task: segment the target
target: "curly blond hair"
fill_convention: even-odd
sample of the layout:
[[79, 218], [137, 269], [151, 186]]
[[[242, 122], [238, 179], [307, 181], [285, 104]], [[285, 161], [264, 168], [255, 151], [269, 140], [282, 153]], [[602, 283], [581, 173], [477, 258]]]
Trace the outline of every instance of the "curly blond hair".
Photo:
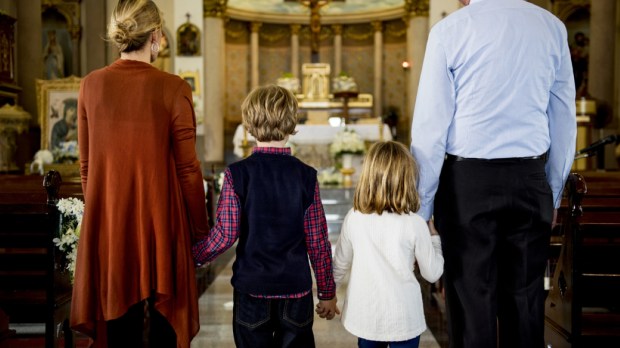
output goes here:
[[160, 11], [154, 2], [150, 0], [119, 0], [112, 14], [107, 32], [107, 40], [112, 42], [116, 45], [120, 52], [130, 52], [140, 50], [148, 41], [152, 32], [162, 28], [163, 24], [163, 17]]

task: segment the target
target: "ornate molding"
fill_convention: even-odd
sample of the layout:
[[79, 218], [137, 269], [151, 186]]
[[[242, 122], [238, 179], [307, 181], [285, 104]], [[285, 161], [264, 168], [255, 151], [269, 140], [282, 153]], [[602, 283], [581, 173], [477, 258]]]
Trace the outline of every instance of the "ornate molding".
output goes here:
[[414, 17], [418, 16], [427, 17], [429, 16], [429, 0], [405, 0], [405, 5], [404, 5], [406, 16]]
[[371, 25], [373, 28], [374, 32], [381, 32], [383, 29], [383, 23], [384, 22], [376, 20], [378, 21], [373, 21], [372, 20]]
[[260, 31], [261, 25], [262, 27], [262, 22], [252, 22], [251, 21], [250, 26], [251, 33], [259, 33]]
[[342, 35], [343, 25], [337, 24], [331, 26], [333, 34], [336, 35]]
[[216, 17], [221, 18], [225, 17], [227, 9], [227, 0], [203, 0], [204, 12], [204, 17]]
[[291, 34], [294, 35], [299, 35], [299, 34], [301, 30], [301, 25], [299, 24], [291, 24], [290, 26]]

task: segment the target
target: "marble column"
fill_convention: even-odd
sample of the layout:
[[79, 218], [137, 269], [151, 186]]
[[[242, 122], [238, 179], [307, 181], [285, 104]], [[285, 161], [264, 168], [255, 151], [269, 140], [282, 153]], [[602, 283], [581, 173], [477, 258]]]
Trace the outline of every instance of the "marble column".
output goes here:
[[204, 113], [204, 161], [208, 163], [224, 163], [224, 141], [225, 89], [225, 72], [226, 68], [225, 53], [225, 33], [223, 13], [225, 12], [225, 2], [211, 0], [205, 1], [204, 16], [204, 37], [205, 47], [209, 47], [204, 53], [204, 62], [205, 82], [203, 107]]
[[251, 90], [259, 86], [259, 33], [262, 23], [258, 22], [252, 22], [251, 25], [251, 86]]
[[383, 32], [382, 34], [383, 25], [381, 21], [373, 21], [372, 24], [374, 31], [374, 80], [373, 103], [373, 117], [379, 117], [382, 115], [383, 103], [382, 83], [383, 77]]
[[399, 129], [399, 139], [410, 139], [410, 129], [420, 77], [429, 30], [429, 0], [405, 0], [405, 6], [407, 13], [404, 19], [407, 24], [407, 59], [410, 64], [407, 87], [406, 96], [407, 103], [405, 115], [400, 118], [398, 127]]
[[[588, 71], [588, 93], [596, 100], [599, 117], [604, 118], [610, 118], [612, 122], [594, 134], [592, 140], [595, 141], [612, 133], [616, 134], [617, 122], [614, 107], [615, 98], [614, 93], [615, 83], [614, 78], [615, 56], [616, 12], [617, 0], [597, 0], [591, 2], [590, 37], [590, 47]], [[607, 146], [606, 151], [605, 168], [616, 167], [613, 148], [612, 146]]]
[[342, 33], [343, 25], [332, 25], [332, 29], [334, 37], [334, 66], [332, 70], [333, 76], [339, 76], [342, 69]]
[[293, 24], [290, 26], [291, 32], [291, 72], [295, 78], [300, 78], [299, 50], [299, 33], [302, 25], [297, 24]]

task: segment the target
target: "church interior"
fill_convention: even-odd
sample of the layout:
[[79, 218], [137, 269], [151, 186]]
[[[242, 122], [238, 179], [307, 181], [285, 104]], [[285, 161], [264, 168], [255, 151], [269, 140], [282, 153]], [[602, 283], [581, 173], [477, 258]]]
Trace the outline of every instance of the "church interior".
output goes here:
[[[212, 215], [217, 199], [217, 181], [226, 166], [247, 156], [256, 140], [241, 126], [241, 102], [254, 87], [273, 83], [293, 91], [299, 103], [298, 133], [289, 140], [296, 156], [317, 169], [332, 244], [336, 242], [342, 220], [351, 205], [353, 189], [359, 174], [361, 155], [346, 159], [334, 156], [332, 144], [346, 126], [365, 147], [374, 142], [394, 139], [409, 146], [412, 118], [429, 28], [463, 6], [455, 0], [154, 0], [165, 18], [160, 53], [153, 66], [181, 77], [191, 86], [197, 125], [197, 150], [208, 190], [206, 204]], [[576, 158], [562, 210], [566, 215], [552, 237], [553, 258], [549, 260], [545, 337], [548, 347], [591, 347], [590, 342], [608, 343], [620, 341], [620, 315], [617, 295], [620, 288], [617, 253], [620, 249], [620, 121], [620, 3], [615, 0], [529, 0], [557, 16], [566, 25], [576, 85], [577, 133]], [[0, 217], [7, 222], [33, 200], [50, 196], [41, 186], [46, 171], [57, 170], [63, 178], [59, 197], [81, 196], [77, 147], [76, 107], [80, 78], [117, 60], [120, 53], [104, 39], [109, 18], [118, 0], [0, 0]], [[14, 229], [0, 228], [0, 347], [84, 346], [84, 339], [63, 328], [62, 313], [56, 313], [55, 278], [54, 258], [37, 257], [48, 282], [43, 307], [22, 307], [17, 311], [43, 311], [36, 319], [12, 313], [7, 304], [13, 300], [6, 276], [18, 258], [10, 253], [20, 247], [15, 238], [17, 221]], [[201, 330], [191, 347], [233, 347], [230, 267], [235, 252], [229, 252], [197, 272], [200, 292]], [[440, 283], [423, 285], [428, 329], [422, 337], [421, 347], [448, 347]], [[354, 347], [358, 342], [338, 324], [316, 319], [314, 328], [318, 347]]]

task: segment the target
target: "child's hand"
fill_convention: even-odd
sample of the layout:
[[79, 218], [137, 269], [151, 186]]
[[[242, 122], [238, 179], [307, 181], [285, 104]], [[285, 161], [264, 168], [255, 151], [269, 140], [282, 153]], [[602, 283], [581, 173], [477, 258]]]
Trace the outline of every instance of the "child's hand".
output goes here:
[[316, 312], [321, 318], [325, 318], [326, 320], [330, 320], [334, 318], [336, 314], [340, 314], [340, 310], [337, 306], [337, 298], [335, 297], [330, 300], [320, 300], [316, 307]]

